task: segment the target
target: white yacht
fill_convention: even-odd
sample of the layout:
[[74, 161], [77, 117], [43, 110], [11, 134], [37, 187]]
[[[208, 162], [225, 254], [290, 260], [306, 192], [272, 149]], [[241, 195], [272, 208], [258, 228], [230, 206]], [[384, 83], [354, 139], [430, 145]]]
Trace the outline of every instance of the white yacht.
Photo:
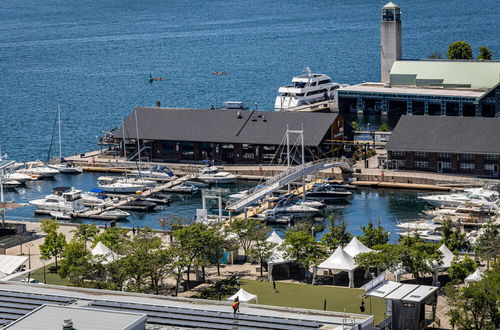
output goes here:
[[97, 186], [105, 192], [118, 193], [134, 193], [138, 191], [142, 191], [144, 189], [145, 185], [133, 182], [122, 182], [116, 179], [119, 177], [102, 176], [98, 178]]
[[480, 206], [487, 207], [493, 209], [500, 209], [500, 194], [493, 190], [489, 190], [482, 188], [473, 188], [469, 189], [465, 189], [463, 193], [457, 193], [441, 195], [430, 195], [418, 197], [437, 207], [458, 207], [463, 205]]
[[175, 178], [175, 174], [168, 168], [163, 166], [155, 166], [150, 169], [146, 170], [135, 170], [129, 173], [131, 174], [131, 175], [144, 177], [145, 178], [153, 178], [164, 179], [166, 180]]
[[280, 87], [275, 102], [275, 111], [293, 111], [297, 107], [310, 105], [321, 102], [329, 101], [335, 99], [335, 94], [334, 90], [344, 86], [337, 83], [333, 83], [330, 77], [324, 74], [320, 74], [312, 73], [309, 67], [306, 67], [307, 74], [293, 77], [291, 85], [284, 86]]
[[18, 170], [19, 173], [23, 173], [29, 175], [33, 175], [38, 177], [47, 178], [54, 177], [55, 175], [60, 173], [59, 170], [55, 169], [49, 167], [44, 163], [40, 161], [37, 161], [33, 162], [28, 162], [25, 164], [25, 168], [23, 169]]
[[34, 180], [33, 179], [33, 177], [24, 173], [12, 172], [8, 173], [4, 176], [9, 180], [13, 180], [21, 183], [22, 184], [28, 181]]
[[86, 210], [82, 197], [82, 191], [71, 188], [65, 191], [61, 191], [58, 193], [54, 193], [49, 195], [44, 198], [30, 201], [30, 204], [34, 205], [37, 209], [60, 212], [82, 212]]
[[18, 181], [9, 179], [5, 179], [1, 180], [1, 183], [4, 187], [9, 188], [14, 188], [20, 186], [22, 183]]
[[236, 176], [228, 172], [222, 172], [217, 169], [217, 167], [213, 166], [208, 166], [210, 167], [206, 167], [202, 168], [201, 173], [198, 177], [200, 179], [207, 182], [212, 183], [222, 184], [229, 183], [235, 183], [236, 181]]
[[76, 166], [71, 162], [60, 162], [62, 163], [48, 165], [48, 167], [58, 170], [60, 173], [71, 174], [79, 174], [83, 172], [83, 170], [81, 166]]
[[313, 216], [321, 212], [319, 209], [304, 205], [298, 204], [291, 204], [293, 205], [277, 206], [273, 209], [266, 210], [264, 212], [266, 216], [281, 215], [286, 215], [296, 217], [308, 217]]

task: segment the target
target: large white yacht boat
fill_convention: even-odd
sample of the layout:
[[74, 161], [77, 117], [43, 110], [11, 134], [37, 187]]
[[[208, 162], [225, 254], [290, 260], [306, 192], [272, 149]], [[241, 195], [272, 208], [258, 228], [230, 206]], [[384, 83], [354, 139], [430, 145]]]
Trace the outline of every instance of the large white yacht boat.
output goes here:
[[204, 181], [211, 183], [225, 184], [226, 183], [235, 183], [236, 181], [236, 176], [228, 172], [222, 172], [217, 169], [217, 167], [213, 166], [208, 166], [210, 167], [206, 167], [202, 168], [201, 172], [198, 178]]
[[25, 164], [25, 168], [23, 169], [18, 170], [19, 173], [23, 173], [28, 175], [32, 175], [44, 178], [49, 178], [55, 176], [55, 175], [60, 173], [59, 170], [55, 169], [49, 167], [44, 163], [40, 161], [37, 161], [33, 162], [29, 162]]
[[469, 204], [472, 206], [481, 206], [493, 209], [500, 209], [500, 195], [497, 191], [480, 188], [472, 188], [470, 189], [465, 189], [463, 193], [457, 193], [441, 195], [430, 195], [418, 197], [437, 207], [456, 207]]
[[131, 175], [144, 177], [145, 178], [153, 178], [164, 179], [166, 180], [175, 178], [175, 174], [168, 168], [164, 166], [155, 166], [147, 170], [135, 170], [129, 173], [131, 174]]
[[54, 191], [54, 193], [49, 195], [44, 198], [30, 201], [30, 204], [34, 205], [37, 209], [60, 212], [82, 212], [86, 210], [82, 197], [82, 191], [71, 188], [65, 191]]
[[312, 73], [309, 67], [306, 67], [306, 74], [293, 77], [291, 85], [284, 86], [280, 87], [275, 102], [275, 111], [290, 111], [299, 110], [297, 107], [312, 105], [317, 103], [330, 101], [335, 98], [335, 94], [334, 90], [344, 86], [337, 83], [333, 83], [330, 77], [324, 74], [320, 74]]

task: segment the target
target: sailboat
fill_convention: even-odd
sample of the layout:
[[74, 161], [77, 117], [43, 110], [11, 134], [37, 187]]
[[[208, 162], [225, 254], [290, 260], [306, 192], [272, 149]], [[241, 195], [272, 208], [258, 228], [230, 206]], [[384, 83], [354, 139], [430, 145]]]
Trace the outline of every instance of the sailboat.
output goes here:
[[62, 156], [62, 147], [61, 124], [61, 117], [60, 106], [58, 106], [58, 116], [59, 138], [59, 159], [60, 163], [58, 164], [49, 165], [51, 168], [59, 170], [60, 173], [73, 174], [78, 174], [83, 172], [83, 171], [82, 167], [78, 166], [76, 166], [71, 162], [66, 161]]

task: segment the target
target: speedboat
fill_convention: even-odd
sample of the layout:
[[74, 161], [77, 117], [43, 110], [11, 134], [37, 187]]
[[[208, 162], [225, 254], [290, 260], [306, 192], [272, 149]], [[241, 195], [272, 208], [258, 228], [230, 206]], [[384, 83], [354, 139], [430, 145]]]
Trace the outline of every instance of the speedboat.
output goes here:
[[198, 187], [192, 185], [188, 185], [184, 183], [181, 183], [170, 188], [165, 190], [165, 191], [173, 193], [186, 194], [194, 194], [200, 191]]
[[[101, 208], [105, 208], [106, 207], [111, 206], [116, 202], [110, 197], [105, 195], [103, 190], [101, 189], [92, 189], [88, 192], [83, 192], [82, 194], [82, 198], [84, 202], [85, 206]], [[115, 199], [118, 200], [118, 198]]]
[[316, 103], [332, 101], [335, 97], [335, 90], [346, 85], [339, 85], [341, 84], [331, 82], [331, 78], [324, 74], [320, 74], [312, 73], [310, 68], [306, 67], [307, 74], [296, 76], [292, 78], [292, 84], [290, 85], [280, 87], [275, 102], [275, 111], [291, 111], [298, 107], [316, 104]]
[[456, 193], [441, 195], [434, 195], [420, 196], [419, 198], [436, 207], [458, 207], [462, 205], [483, 206], [494, 209], [500, 209], [500, 195], [497, 191], [480, 188], [471, 188], [469, 189], [464, 189], [464, 193]]
[[61, 173], [70, 174], [79, 174], [83, 172], [83, 170], [81, 166], [76, 166], [71, 162], [62, 162], [58, 164], [47, 165], [49, 167], [57, 170]]
[[99, 214], [101, 216], [120, 219], [125, 219], [130, 216], [130, 213], [127, 212], [122, 210], [116, 209], [115, 210], [111, 210], [105, 211]]
[[126, 177], [116, 177], [116, 182], [125, 183], [138, 184], [143, 186], [147, 188], [152, 188], [156, 187], [157, 183], [156, 181], [152, 180], [148, 180], [141, 177], [132, 178]]
[[285, 215], [302, 218], [303, 217], [310, 217], [320, 213], [319, 209], [304, 205], [296, 204], [289, 205], [285, 205], [279, 206], [279, 205], [272, 209], [265, 211], [266, 216], [281, 215]]
[[70, 212], [78, 213], [83, 212], [87, 209], [84, 205], [82, 197], [82, 191], [73, 188], [69, 188], [66, 190], [61, 189], [53, 191], [53, 193], [49, 195], [44, 198], [30, 201], [30, 204], [34, 205], [37, 209], [44, 210], [60, 212]]
[[22, 183], [18, 181], [14, 180], [5, 179], [1, 181], [1, 183], [4, 187], [9, 188], [14, 188], [20, 186]]
[[4, 176], [9, 180], [13, 180], [21, 183], [22, 184], [28, 181], [34, 180], [33, 179], [33, 177], [29, 175], [22, 173], [15, 172], [12, 172], [8, 173]]
[[236, 181], [236, 176], [228, 172], [222, 172], [217, 169], [217, 167], [213, 166], [210, 166], [202, 168], [200, 175], [197, 177], [200, 179], [210, 183], [224, 184], [227, 183], [235, 183]]
[[431, 230], [433, 231], [441, 227], [441, 225], [425, 221], [411, 221], [413, 222], [408, 222], [400, 223], [396, 225], [400, 230], [405, 231], [426, 231]]
[[351, 192], [343, 189], [338, 189], [332, 188], [329, 184], [323, 183], [317, 183], [313, 185], [312, 190], [305, 193], [305, 198], [308, 200], [318, 200], [323, 201], [327, 203], [340, 200], [347, 200], [352, 194]]
[[206, 188], [210, 186], [212, 184], [199, 178], [193, 178], [185, 181], [184, 182], [185, 184], [195, 186], [201, 188]]
[[25, 168], [17, 171], [28, 175], [34, 175], [43, 178], [50, 178], [55, 176], [55, 175], [60, 173], [59, 170], [52, 168], [49, 167], [44, 163], [40, 161], [37, 161], [33, 162], [29, 162], [25, 164]]
[[145, 185], [134, 182], [122, 182], [117, 180], [118, 177], [103, 176], [98, 178], [97, 186], [105, 192], [118, 193], [135, 193], [138, 191], [143, 191]]
[[174, 173], [168, 168], [163, 166], [155, 166], [147, 170], [135, 170], [130, 172], [131, 175], [138, 176], [146, 178], [155, 178], [168, 180], [166, 179], [172, 179], [176, 177]]

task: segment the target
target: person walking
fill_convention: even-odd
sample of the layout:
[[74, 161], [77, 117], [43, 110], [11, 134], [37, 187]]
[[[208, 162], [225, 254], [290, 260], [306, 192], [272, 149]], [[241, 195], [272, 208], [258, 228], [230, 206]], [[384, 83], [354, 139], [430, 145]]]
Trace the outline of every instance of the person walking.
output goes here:
[[239, 297], [237, 296], [234, 300], [234, 301], [232, 305], [233, 311], [233, 315], [235, 316], [238, 311], [239, 313], [239, 307], [240, 303], [239, 301]]

